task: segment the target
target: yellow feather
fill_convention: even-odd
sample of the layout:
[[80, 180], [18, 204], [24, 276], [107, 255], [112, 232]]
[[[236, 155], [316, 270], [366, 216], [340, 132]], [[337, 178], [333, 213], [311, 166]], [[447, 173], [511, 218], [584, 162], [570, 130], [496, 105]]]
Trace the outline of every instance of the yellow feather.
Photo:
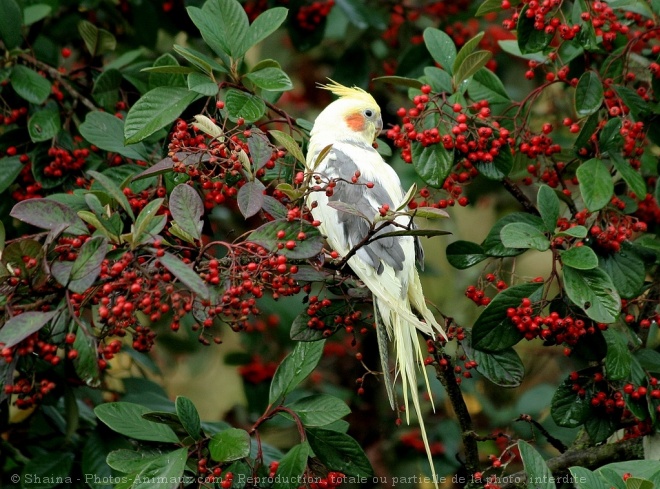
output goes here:
[[336, 82], [334, 80], [328, 79], [331, 82], [327, 84], [318, 84], [318, 87], [329, 91], [341, 98], [352, 98], [359, 99], [370, 104], [378, 105], [374, 98], [369, 93], [358, 87], [347, 87]]

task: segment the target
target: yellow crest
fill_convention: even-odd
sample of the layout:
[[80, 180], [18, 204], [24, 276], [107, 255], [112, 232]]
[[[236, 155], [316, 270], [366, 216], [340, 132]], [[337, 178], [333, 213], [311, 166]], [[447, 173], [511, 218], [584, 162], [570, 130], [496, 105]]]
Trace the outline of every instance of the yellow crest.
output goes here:
[[351, 98], [358, 99], [377, 106], [377, 102], [375, 100], [369, 93], [358, 87], [347, 87], [338, 83], [331, 79], [329, 79], [330, 83], [326, 84], [318, 84], [318, 87], [329, 91], [341, 98]]

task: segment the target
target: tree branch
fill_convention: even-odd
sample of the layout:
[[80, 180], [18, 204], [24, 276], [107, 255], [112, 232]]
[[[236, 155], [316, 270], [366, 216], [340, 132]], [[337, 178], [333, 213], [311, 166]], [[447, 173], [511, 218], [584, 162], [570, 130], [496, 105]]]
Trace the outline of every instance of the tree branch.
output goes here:
[[505, 189], [522, 205], [526, 212], [535, 215], [539, 216], [539, 213], [535, 206], [532, 202], [522, 191], [518, 185], [513, 182], [510, 178], [507, 177], [502, 180]]

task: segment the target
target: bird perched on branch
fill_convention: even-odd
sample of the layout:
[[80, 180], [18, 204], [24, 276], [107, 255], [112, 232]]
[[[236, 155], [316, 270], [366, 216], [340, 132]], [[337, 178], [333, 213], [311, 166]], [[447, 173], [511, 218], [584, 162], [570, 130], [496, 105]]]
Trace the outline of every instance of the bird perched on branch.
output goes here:
[[321, 87], [340, 97], [320, 112], [313, 126], [306, 163], [312, 174], [307, 202], [315, 219], [321, 222], [320, 229], [327, 239], [329, 246], [345, 259], [355, 273], [372, 293], [381, 357], [390, 404], [395, 409], [395, 398], [387, 362], [387, 338], [394, 341], [396, 360], [395, 376], [402, 378], [406, 419], [409, 424], [409, 390], [434, 478], [435, 472], [417, 392], [417, 371], [421, 369], [428, 389], [428, 380], [424, 366], [425, 348], [421, 347], [417, 330], [432, 337], [437, 333], [445, 334], [426, 304], [415, 262], [423, 266], [423, 252], [418, 236], [400, 235], [414, 228], [411, 217], [402, 211], [407, 211], [407, 198], [397, 174], [382, 158], [372, 145], [382, 129], [381, 111], [375, 99], [362, 89], [346, 87], [332, 81]]

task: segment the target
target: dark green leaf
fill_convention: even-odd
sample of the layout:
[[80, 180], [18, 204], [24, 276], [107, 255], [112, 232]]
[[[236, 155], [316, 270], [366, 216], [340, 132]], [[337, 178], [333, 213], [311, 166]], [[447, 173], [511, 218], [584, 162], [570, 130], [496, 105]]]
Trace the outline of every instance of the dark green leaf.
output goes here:
[[105, 424], [113, 430], [121, 434], [134, 439], [146, 441], [153, 441], [167, 443], [178, 443], [178, 438], [169, 426], [144, 419], [143, 415], [149, 413], [150, 409], [141, 405], [125, 402], [112, 402], [98, 405], [94, 410], [97, 417]]
[[11, 85], [17, 95], [31, 103], [36, 104], [41, 104], [47, 99], [51, 92], [51, 86], [50, 82], [33, 70], [23, 65], [17, 65], [13, 67], [10, 78]]
[[482, 247], [476, 243], [460, 240], [452, 243], [447, 247], [446, 252], [447, 259], [452, 266], [458, 269], [464, 269], [469, 268], [479, 263], [487, 258]]
[[412, 154], [413, 166], [420, 177], [429, 185], [435, 188], [440, 188], [449, 174], [454, 162], [454, 153], [446, 150], [442, 144], [436, 144], [425, 147], [420, 143], [414, 142], [412, 145]]
[[70, 474], [73, 465], [74, 457], [74, 453], [63, 448], [62, 450], [41, 454], [34, 457], [27, 462], [23, 468], [20, 487], [23, 489], [50, 489], [59, 486], [58, 479], [65, 480]]
[[358, 0], [336, 0], [335, 3], [343, 12], [346, 18], [354, 25], [360, 29], [366, 29], [372, 26], [377, 31], [384, 31], [387, 25], [379, 14], [363, 2]]
[[137, 245], [147, 242], [161, 231], [164, 227], [167, 221], [167, 216], [156, 214], [160, 209], [165, 199], [160, 198], [151, 201], [142, 209], [137, 217], [132, 231], [133, 243]]
[[452, 73], [458, 73], [460, 67], [469, 55], [473, 53], [478, 46], [480, 42], [484, 36], [484, 32], [482, 31], [467, 41], [461, 48], [457, 54], [456, 58], [452, 66]]
[[181, 283], [203, 299], [210, 299], [210, 291], [205, 283], [193, 269], [176, 256], [166, 252], [159, 260], [165, 268], [167, 268]]
[[[475, 14], [477, 17], [485, 15], [489, 13], [498, 12], [502, 11], [502, 4], [500, 0], [484, 0], [480, 5]], [[510, 2], [511, 8], [519, 4], [521, 0], [514, 0]]]
[[250, 29], [247, 15], [240, 3], [236, 0], [207, 0], [202, 7], [202, 12], [214, 26], [213, 33], [217, 36], [216, 40], [221, 44], [225, 53], [233, 58], [239, 58], [243, 56], [249, 47], [245, 41], [248, 33]]
[[122, 79], [122, 75], [120, 71], [116, 69], [106, 69], [95, 81], [92, 90], [92, 96], [96, 102], [107, 110], [113, 110], [119, 100], [119, 90]]
[[13, 317], [4, 323], [0, 332], [0, 343], [4, 344], [4, 348], [9, 348], [14, 346], [32, 334], [38, 331], [46, 325], [57, 313], [57, 311], [49, 312], [28, 311]]
[[619, 153], [611, 153], [610, 157], [614, 167], [628, 185], [629, 188], [638, 198], [643, 199], [646, 195], [647, 191], [646, 187], [646, 183], [640, 172], [631, 166], [629, 161], [625, 160]]
[[2, 172], [0, 172], [0, 193], [4, 192], [9, 186], [13, 184], [23, 168], [24, 164], [20, 162], [19, 156], [8, 157], [0, 158], [0, 167], [2, 168]]
[[492, 162], [487, 162], [479, 161], [475, 162], [475, 166], [481, 175], [482, 175], [489, 179], [494, 180], [501, 181], [511, 172], [513, 165], [513, 157], [509, 146], [504, 146], [500, 148], [498, 155], [497, 153]]
[[191, 91], [183, 87], [157, 87], [143, 95], [130, 109], [126, 117], [124, 132], [125, 144], [138, 143], [173, 121], [182, 113], [184, 109], [200, 96], [197, 92]]
[[211, 58], [193, 49], [180, 46], [175, 44], [173, 47], [174, 51], [207, 75], [211, 75], [214, 70], [223, 73], [227, 73], [226, 68]]
[[275, 67], [266, 67], [258, 71], [251, 72], [245, 75], [245, 78], [249, 80], [261, 89], [272, 91], [285, 91], [293, 89], [293, 85], [290, 79], [286, 73], [280, 69]]
[[545, 226], [546, 231], [553, 233], [557, 226], [557, 222], [560, 212], [560, 203], [555, 191], [546, 185], [541, 185], [537, 197], [537, 205]]
[[451, 75], [445, 71], [434, 66], [424, 68], [424, 72], [427, 83], [431, 86], [434, 92], [445, 92], [449, 93], [453, 92], [452, 80]]
[[609, 486], [605, 484], [605, 480], [597, 474], [583, 467], [574, 466], [569, 468], [570, 473], [574, 480], [574, 483], [577, 489], [608, 489]]
[[[200, 8], [193, 6], [188, 6], [186, 9], [189, 16], [192, 21], [199, 30], [205, 42], [220, 58], [225, 65], [230, 67], [231, 61], [229, 54], [230, 50], [225, 41], [225, 35], [220, 24]], [[175, 46], [175, 51], [180, 54], [193, 64], [197, 65], [197, 61], [192, 61], [184, 52], [188, 50], [179, 46]], [[198, 66], [205, 72], [210, 73], [210, 70]]]
[[265, 114], [266, 108], [264, 101], [261, 98], [249, 93], [232, 88], [226, 91], [225, 100], [226, 108], [229, 118], [233, 121], [243, 118], [247, 124], [257, 121]]
[[135, 477], [135, 481], [130, 487], [133, 489], [152, 489], [156, 486], [160, 489], [176, 489], [180, 487], [186, 465], [188, 452], [187, 448], [180, 448], [170, 452], [164, 453], [153, 460], [140, 471]]
[[80, 249], [76, 260], [73, 262], [68, 287], [71, 291], [82, 294], [93, 285], [101, 270], [101, 265], [108, 251], [108, 243], [104, 237], [95, 237], [86, 241]]
[[205, 96], [215, 96], [219, 90], [218, 84], [208, 76], [195, 72], [191, 72], [187, 78], [187, 85], [190, 90]]
[[279, 462], [277, 473], [273, 489], [297, 489], [300, 485], [300, 481], [307, 466], [307, 461], [309, 454], [309, 445], [306, 443], [301, 443], [291, 448], [283, 458]]
[[124, 122], [118, 118], [105, 112], [94, 111], [88, 113], [83, 123], [79, 128], [81, 134], [87, 141], [104, 150], [116, 153], [131, 159], [140, 160], [148, 160], [148, 152], [142, 143], [133, 144], [124, 146]]
[[510, 105], [511, 100], [501, 80], [491, 71], [487, 69], [481, 69], [474, 74], [468, 84], [468, 91], [472, 98], [476, 100], [488, 100], [491, 107], [500, 104]]
[[56, 230], [66, 224], [70, 225], [65, 228], [65, 232], [78, 235], [89, 234], [86, 226], [74, 210], [65, 205], [55, 201], [46, 199], [29, 199], [17, 203], [10, 212], [11, 216], [22, 221], [43, 229]]
[[517, 43], [521, 53], [524, 54], [536, 53], [544, 50], [550, 43], [554, 36], [553, 34], [548, 34], [543, 30], [537, 30], [534, 26], [535, 21], [533, 17], [531, 18], [527, 17], [526, 13], [529, 7], [526, 4], [520, 12], [518, 20], [517, 29], [518, 38]]
[[21, 27], [23, 23], [22, 19], [21, 9], [18, 3], [14, 0], [0, 0], [0, 12], [3, 12], [0, 16], [0, 38], [8, 50], [18, 47], [22, 42]]
[[313, 371], [321, 358], [325, 342], [323, 341], [315, 342], [298, 342], [291, 353], [285, 357], [278, 367], [271, 383], [269, 401], [271, 404], [288, 394]]
[[203, 437], [201, 430], [201, 423], [199, 414], [196, 408], [190, 399], [178, 395], [175, 401], [176, 413], [182, 425], [186, 431], [194, 440], [198, 441], [202, 439]]
[[438, 29], [429, 27], [424, 30], [423, 36], [427, 49], [435, 61], [447, 72], [451, 74], [452, 67], [457, 55], [456, 47], [452, 39], [445, 33]]
[[327, 394], [317, 394], [300, 399], [286, 405], [287, 408], [293, 410], [304, 425], [309, 427], [322, 426], [329, 424], [350, 414], [351, 410], [341, 399]]
[[88, 171], [88, 175], [94, 178], [94, 179], [126, 212], [130, 216], [132, 220], [135, 220], [135, 216], [126, 196], [113, 180], [104, 174], [94, 171]]
[[527, 213], [517, 212], [507, 215], [499, 220], [491, 229], [487, 236], [481, 244], [485, 252], [488, 256], [503, 257], [520, 255], [525, 249], [506, 248], [501, 242], [500, 233], [503, 227], [511, 223], [526, 223], [541, 230], [544, 225], [541, 218]]
[[597, 74], [592, 71], [586, 71], [580, 78], [576, 87], [575, 94], [575, 106], [578, 117], [584, 117], [592, 114], [600, 108], [603, 102], [603, 86]]
[[423, 84], [417, 79], [398, 76], [381, 76], [372, 79], [372, 81], [376, 81], [409, 88], [420, 89]]
[[97, 342], [95, 337], [88, 331], [84, 331], [80, 327], [77, 332], [73, 347], [77, 351], [78, 355], [73, 362], [76, 373], [81, 380], [90, 387], [98, 387], [100, 383], [100, 373], [98, 365], [97, 350]]
[[[520, 385], [524, 376], [524, 366], [519, 356], [513, 348], [508, 348], [498, 352], [491, 352], [489, 353], [467, 347], [466, 353], [469, 358], [477, 363], [476, 370], [490, 381], [499, 386], [504, 387], [516, 387]], [[465, 341], [462, 347], [466, 347]]]
[[246, 219], [255, 215], [262, 208], [264, 200], [264, 194], [265, 186], [258, 180], [246, 182], [239, 190], [237, 197], [238, 208]]
[[[258, 244], [271, 251], [275, 251], [292, 259], [304, 259], [311, 258], [317, 255], [322, 251], [323, 245], [322, 238], [318, 229], [305, 221], [301, 221], [299, 225], [292, 226], [292, 223], [285, 219], [272, 221], [265, 224], [255, 230], [249, 235], [248, 240]], [[283, 244], [292, 239], [296, 244], [294, 248], [290, 250], [286, 248], [278, 249], [278, 243]], [[301, 231], [305, 233], [306, 237], [303, 241], [298, 241], [298, 235]], [[278, 231], [285, 231], [285, 238], [278, 239]]]
[[565, 291], [569, 298], [577, 305], [584, 310], [587, 315], [596, 322], [611, 323], [615, 321], [620, 311], [621, 305], [620, 298], [609, 276], [599, 268], [588, 270], [580, 270], [566, 266], [563, 269]]
[[632, 356], [628, 347], [628, 343], [626, 338], [622, 333], [611, 327], [602, 332], [607, 345], [607, 353], [605, 359], [605, 367], [608, 379], [619, 380], [627, 378], [630, 374], [632, 362]]
[[551, 414], [553, 419], [557, 425], [568, 428], [575, 428], [582, 425], [589, 416], [590, 410], [589, 402], [583, 396], [579, 396], [577, 392], [572, 389], [574, 383], [570, 378], [566, 378], [559, 386], [553, 397], [551, 404]]
[[[294, 320], [291, 325], [290, 332], [290, 338], [294, 340], [304, 342], [317, 341], [325, 338], [324, 333], [326, 329], [334, 327], [334, 320], [336, 316], [343, 315], [349, 306], [344, 300], [335, 300], [327, 307], [321, 309], [316, 317], [326, 325], [326, 328], [317, 328], [308, 326], [311, 317], [305, 312], [300, 313]], [[328, 276], [317, 273], [309, 277], [314, 281], [324, 281]], [[305, 280], [304, 276], [297, 280]]]
[[500, 237], [503, 245], [508, 248], [533, 248], [540, 251], [544, 251], [549, 249], [550, 243], [548, 239], [541, 228], [524, 223], [509, 223], [502, 228], [500, 232]]
[[520, 452], [520, 456], [523, 462], [525, 471], [527, 475], [527, 485], [528, 489], [555, 489], [554, 477], [543, 458], [533, 447], [523, 440], [518, 440], [518, 448]]
[[579, 238], [584, 238], [588, 235], [588, 230], [583, 226], [578, 225], [567, 229], [563, 231], [559, 231], [555, 234], [558, 236], [567, 236]]
[[[182, 87], [186, 85], [184, 76], [181, 73], [149, 71], [148, 84], [150, 90], [160, 86], [171, 86]], [[165, 53], [155, 60], [153, 66], [155, 68], [164, 68], [168, 69], [175, 68], [181, 68], [175, 57], [168, 53]]]
[[178, 225], [183, 230], [197, 240], [201, 239], [201, 233], [203, 225], [202, 217], [204, 214], [204, 209], [203, 202], [197, 191], [192, 186], [185, 184], [179, 184], [171, 192], [168, 205], [173, 219]]
[[107, 30], [98, 28], [90, 22], [82, 19], [78, 24], [78, 31], [83, 39], [88, 50], [92, 56], [100, 55], [112, 51], [116, 48], [116, 38]]
[[352, 438], [346, 434], [330, 430], [315, 428], [307, 429], [309, 444], [317, 457], [331, 470], [339, 471], [346, 475], [356, 477], [369, 477], [374, 473], [370, 463], [359, 444]]
[[597, 112], [588, 117], [576, 139], [574, 145], [573, 149], [576, 155], [580, 156], [580, 152], [582, 149], [586, 149], [590, 148], [591, 144], [591, 139], [594, 133], [597, 129], [599, 122], [599, 117]]
[[517, 40], [499, 40], [498, 43], [501, 49], [505, 52], [513, 56], [519, 57], [524, 59], [533, 60], [539, 63], [544, 63], [547, 61], [547, 57], [541, 52], [522, 53]]
[[648, 113], [650, 109], [650, 105], [633, 89], [623, 86], [613, 86], [614, 89], [621, 99], [624, 105], [630, 109], [630, 114], [637, 120]]
[[271, 130], [267, 133], [275, 139], [276, 143], [284, 147], [289, 154], [304, 165], [305, 163], [305, 157], [298, 143], [288, 134], [284, 132], [276, 130]]
[[274, 7], [262, 12], [254, 21], [249, 28], [242, 48], [243, 54], [249, 49], [269, 36], [285, 21], [288, 12], [286, 8], [280, 7]]
[[522, 335], [515, 327], [506, 314], [507, 309], [519, 307], [523, 298], [528, 298], [543, 286], [539, 283], [526, 283], [511, 287], [499, 293], [490, 303], [477, 319], [472, 329], [472, 346], [476, 349], [489, 352], [500, 352], [516, 344], [522, 339]]
[[581, 246], [577, 247], [572, 247], [561, 253], [561, 260], [564, 265], [577, 269], [586, 270], [596, 268], [598, 265], [598, 257], [593, 250], [587, 246]]
[[229, 428], [213, 435], [209, 443], [209, 450], [212, 459], [218, 462], [228, 462], [244, 458], [248, 456], [250, 452], [250, 436], [247, 431], [241, 429]]
[[596, 211], [601, 209], [609, 203], [613, 195], [614, 189], [612, 178], [607, 168], [600, 159], [593, 158], [583, 163], [577, 170], [576, 175], [579, 181], [580, 190], [587, 208], [591, 212]]
[[61, 124], [59, 110], [53, 106], [48, 106], [48, 107], [33, 114], [28, 121], [28, 129], [32, 142], [39, 142], [49, 140], [55, 137], [61, 128]]
[[254, 171], [261, 169], [269, 162], [273, 154], [273, 149], [267, 137], [263, 132], [256, 128], [251, 130], [251, 134], [248, 139], [248, 145], [250, 157]]
[[480, 50], [472, 53], [467, 56], [458, 67], [454, 75], [454, 85], [457, 86], [465, 80], [469, 78], [486, 65], [493, 55], [490, 51]]
[[[625, 481], [626, 485], [626, 489], [654, 489], [656, 485], [652, 481], [635, 477], [630, 477]], [[639, 5], [645, 5], [641, 1]]]
[[645, 274], [645, 267], [642, 259], [635, 250], [631, 247], [624, 244], [621, 251], [622, 252], [605, 255], [599, 257], [599, 267], [607, 273], [615, 286], [621, 297], [628, 299], [636, 297], [640, 292], [644, 284]]
[[139, 472], [157, 458], [161, 456], [161, 452], [147, 450], [143, 447], [140, 451], [136, 451], [125, 449], [121, 449], [115, 450], [109, 453], [106, 459], [107, 465], [120, 472], [127, 473], [135, 473]]
[[595, 413], [589, 416], [585, 422], [585, 428], [592, 442], [596, 444], [606, 440], [617, 430], [617, 423], [610, 417], [600, 413]]
[[88, 435], [83, 448], [81, 464], [81, 470], [83, 474], [94, 474], [94, 478], [85, 480], [91, 489], [112, 489], [113, 485], [110, 482], [113, 475], [112, 469], [106, 462], [106, 458], [110, 450], [111, 441], [97, 431], [93, 431]]
[[617, 117], [609, 119], [599, 134], [599, 146], [601, 150], [601, 153], [607, 152], [608, 153], [612, 152], [617, 154], [617, 151], [621, 146], [622, 137], [620, 131], [622, 123], [622, 119]]

